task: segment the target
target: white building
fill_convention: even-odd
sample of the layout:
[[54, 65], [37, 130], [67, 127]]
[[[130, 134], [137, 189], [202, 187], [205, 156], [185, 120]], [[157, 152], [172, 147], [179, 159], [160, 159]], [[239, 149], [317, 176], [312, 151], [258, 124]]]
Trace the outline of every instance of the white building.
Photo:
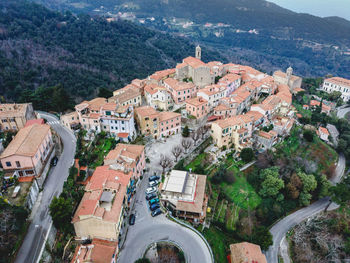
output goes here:
[[338, 77], [335, 77], [331, 78], [325, 79], [322, 87], [322, 90], [328, 93], [335, 92], [333, 91], [338, 91], [342, 93], [341, 98], [346, 102], [350, 100], [350, 80]]
[[134, 111], [132, 105], [123, 106], [119, 106], [115, 103], [108, 103], [102, 107], [100, 119], [101, 125], [102, 130], [108, 132], [113, 136], [120, 139], [122, 141], [131, 141], [135, 138], [136, 134], [134, 119]]
[[159, 86], [155, 84], [150, 84], [145, 86], [144, 93], [147, 104], [156, 109], [164, 110], [166, 111], [173, 107], [174, 106], [174, 102], [171, 95], [167, 90], [165, 87]]

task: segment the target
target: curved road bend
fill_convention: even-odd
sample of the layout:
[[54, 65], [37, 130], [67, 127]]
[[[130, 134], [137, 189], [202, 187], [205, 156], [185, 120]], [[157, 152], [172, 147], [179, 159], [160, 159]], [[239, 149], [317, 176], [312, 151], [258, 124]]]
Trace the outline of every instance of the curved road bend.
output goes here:
[[345, 116], [349, 111], [350, 113], [350, 107], [346, 108], [342, 108], [338, 109], [337, 113], [337, 117], [340, 118], [345, 118]]
[[132, 210], [136, 215], [135, 225], [129, 226], [129, 227], [125, 242], [119, 253], [118, 259], [118, 263], [131, 263], [142, 257], [148, 245], [156, 241], [163, 240], [174, 241], [182, 248], [187, 259], [187, 263], [195, 263], [199, 262], [204, 263], [212, 263], [210, 253], [204, 241], [195, 233], [189, 229], [167, 219], [164, 214], [162, 214], [154, 218], [150, 214], [145, 197], [145, 189], [147, 188], [148, 180], [148, 176], [145, 176], [140, 185], [135, 196], [135, 202]]
[[51, 169], [43, 188], [43, 192], [41, 202], [37, 210], [29, 227], [27, 234], [17, 255], [15, 263], [30, 263], [39, 262], [45, 238], [47, 234], [48, 230], [51, 226], [52, 220], [49, 214], [49, 206], [53, 197], [59, 195], [62, 190], [64, 182], [68, 176], [68, 170], [72, 164], [75, 153], [76, 142], [74, 136], [65, 127], [61, 125], [56, 117], [50, 114], [40, 112], [41, 117], [46, 119], [51, 126], [57, 133], [60, 136], [64, 146], [63, 151], [56, 166]]
[[[309, 217], [314, 215], [322, 211], [326, 208], [330, 201], [328, 196], [313, 203], [307, 207], [301, 209], [289, 215], [278, 222], [270, 229], [270, 231], [273, 237], [273, 244], [266, 253], [267, 262], [272, 263], [278, 263], [278, 254], [280, 245], [284, 238], [286, 234], [291, 228], [300, 223]], [[330, 180], [333, 185], [340, 181], [344, 173], [346, 164], [344, 155], [340, 153], [335, 173], [335, 176]], [[332, 203], [332, 207], [336, 207], [336, 204]]]

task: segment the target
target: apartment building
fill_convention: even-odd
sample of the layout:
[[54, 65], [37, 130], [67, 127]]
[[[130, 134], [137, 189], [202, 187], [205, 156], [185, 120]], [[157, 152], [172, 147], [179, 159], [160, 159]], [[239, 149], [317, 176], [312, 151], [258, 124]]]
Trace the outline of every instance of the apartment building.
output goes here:
[[171, 95], [173, 100], [176, 104], [181, 104], [185, 103], [185, 100], [188, 99], [195, 97], [197, 93], [197, 89], [195, 85], [193, 83], [189, 82], [185, 82], [179, 81], [173, 78], [168, 78], [164, 80], [164, 85]]
[[331, 92], [337, 91], [342, 93], [341, 98], [344, 100], [342, 101], [348, 102], [350, 99], [350, 80], [344, 78], [338, 77], [333, 77], [331, 78], [325, 79], [322, 86], [322, 90], [328, 93], [332, 93]]
[[119, 250], [118, 247], [118, 242], [95, 238], [90, 243], [86, 244], [86, 243], [78, 245], [76, 248], [75, 253], [70, 263], [116, 263], [117, 259], [117, 255]]
[[220, 100], [225, 97], [226, 97], [226, 87], [218, 85], [211, 85], [209, 86], [208, 86], [199, 90], [198, 89], [197, 96], [203, 97], [201, 98], [205, 99], [208, 103], [209, 111], [210, 111], [218, 105]]
[[109, 133], [116, 138], [126, 142], [131, 141], [136, 137], [136, 131], [134, 119], [134, 110], [132, 105], [128, 105], [124, 106], [114, 103], [107, 103], [101, 107], [101, 111], [100, 118], [101, 129]]
[[54, 145], [50, 128], [50, 126], [46, 124], [39, 124], [35, 123], [19, 130], [15, 137], [1, 155], [0, 157], [1, 163], [5, 173], [11, 176], [14, 175], [20, 177], [36, 177], [40, 176], [42, 171]]
[[193, 116], [197, 119], [200, 119], [204, 117], [208, 114], [209, 110], [208, 105], [208, 101], [204, 99], [201, 97], [195, 97], [197, 98], [187, 99], [186, 102], [186, 110], [188, 115], [192, 115]]
[[163, 204], [174, 212], [174, 214], [178, 217], [198, 223], [203, 222], [204, 218], [205, 220], [208, 198], [205, 193], [206, 181], [206, 176], [204, 175], [195, 174], [185, 171], [172, 170], [169, 175], [166, 175], [164, 183], [162, 184], [161, 195], [160, 199]]
[[137, 145], [125, 144], [119, 143], [114, 150], [111, 150], [107, 155], [104, 160], [104, 165], [112, 165], [115, 170], [119, 170], [125, 173], [132, 173], [132, 179], [138, 179], [143, 173], [146, 165], [144, 147], [143, 145]]
[[153, 108], [149, 106], [142, 106], [144, 107], [139, 107], [135, 109], [135, 115], [138, 126], [142, 135], [150, 135], [155, 138], [159, 138], [179, 133], [181, 130], [181, 114], [173, 112], [158, 112]]
[[165, 110], [165, 111], [173, 108], [174, 104], [174, 102], [172, 98], [172, 96], [165, 87], [156, 85], [157, 84], [150, 84], [145, 86], [144, 91], [145, 98], [148, 105], [156, 109]]
[[158, 71], [151, 75], [147, 78], [148, 82], [148, 84], [154, 84], [156, 85], [163, 86], [164, 82], [164, 80], [170, 78], [174, 78], [175, 76], [176, 71], [173, 67], [172, 69], [168, 69], [160, 71]]
[[228, 96], [237, 89], [241, 86], [241, 79], [242, 79], [240, 75], [232, 73], [228, 73], [230, 74], [227, 74], [220, 79], [217, 84], [221, 86], [225, 86], [226, 88], [226, 92], [225, 96]]
[[125, 106], [132, 105], [135, 107], [141, 106], [142, 102], [142, 91], [140, 88], [133, 86], [135, 85], [130, 84], [121, 89], [119, 89], [113, 92], [113, 97], [108, 98], [108, 102], [116, 103], [122, 106]]
[[25, 126], [25, 125], [28, 120], [35, 119], [36, 117], [31, 103], [27, 103], [21, 104], [13, 103], [15, 104], [0, 104], [0, 131], [8, 131], [10, 130], [17, 131]]
[[79, 116], [77, 112], [75, 110], [74, 112], [66, 113], [68, 114], [61, 115], [60, 120], [63, 125], [70, 130], [73, 131], [78, 128], [80, 123], [79, 120]]
[[85, 188], [85, 193], [72, 219], [76, 235], [80, 239], [92, 239], [96, 238], [101, 239], [107, 239], [111, 241], [118, 241], [121, 228], [125, 215], [124, 211], [128, 205], [128, 190], [130, 186], [130, 179], [133, 173], [126, 174], [118, 170], [113, 169], [113, 165], [106, 165], [97, 167]]

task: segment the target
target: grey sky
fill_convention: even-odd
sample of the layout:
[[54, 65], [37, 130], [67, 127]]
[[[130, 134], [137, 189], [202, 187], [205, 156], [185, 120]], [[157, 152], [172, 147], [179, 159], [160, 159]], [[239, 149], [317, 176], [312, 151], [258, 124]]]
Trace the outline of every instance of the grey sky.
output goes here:
[[330, 16], [337, 16], [345, 18], [350, 20], [350, 0], [266, 0], [275, 3], [283, 7], [291, 10], [297, 12], [304, 13], [308, 13], [314, 15], [323, 17]]

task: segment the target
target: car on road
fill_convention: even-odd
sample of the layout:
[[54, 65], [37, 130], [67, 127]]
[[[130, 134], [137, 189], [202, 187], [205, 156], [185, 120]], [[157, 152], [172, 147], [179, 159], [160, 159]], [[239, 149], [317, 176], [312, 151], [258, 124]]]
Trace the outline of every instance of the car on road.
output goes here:
[[159, 203], [154, 203], [156, 204], [152, 204], [150, 207], [150, 210], [153, 211], [159, 208], [160, 208], [160, 207]]
[[150, 187], [146, 189], [146, 194], [155, 193], [157, 190], [157, 188], [155, 187]]
[[155, 210], [151, 213], [152, 217], [154, 217], [163, 213], [162, 212], [159, 208]]
[[159, 203], [159, 199], [157, 198], [155, 198], [149, 201], [149, 205], [156, 204], [154, 203]]
[[157, 180], [149, 182], [149, 185], [150, 187], [157, 186], [159, 182]]
[[152, 194], [147, 194], [146, 196], [146, 200], [150, 200], [156, 198], [157, 197], [156, 193], [150, 193]]
[[54, 156], [51, 160], [51, 164], [52, 166], [56, 166], [58, 161], [58, 157], [56, 156]]
[[159, 180], [160, 178], [160, 176], [152, 175], [154, 176], [150, 176], [149, 178], [149, 182]]
[[129, 217], [129, 225], [134, 225], [135, 223], [135, 218], [136, 220], [135, 214], [131, 214]]

